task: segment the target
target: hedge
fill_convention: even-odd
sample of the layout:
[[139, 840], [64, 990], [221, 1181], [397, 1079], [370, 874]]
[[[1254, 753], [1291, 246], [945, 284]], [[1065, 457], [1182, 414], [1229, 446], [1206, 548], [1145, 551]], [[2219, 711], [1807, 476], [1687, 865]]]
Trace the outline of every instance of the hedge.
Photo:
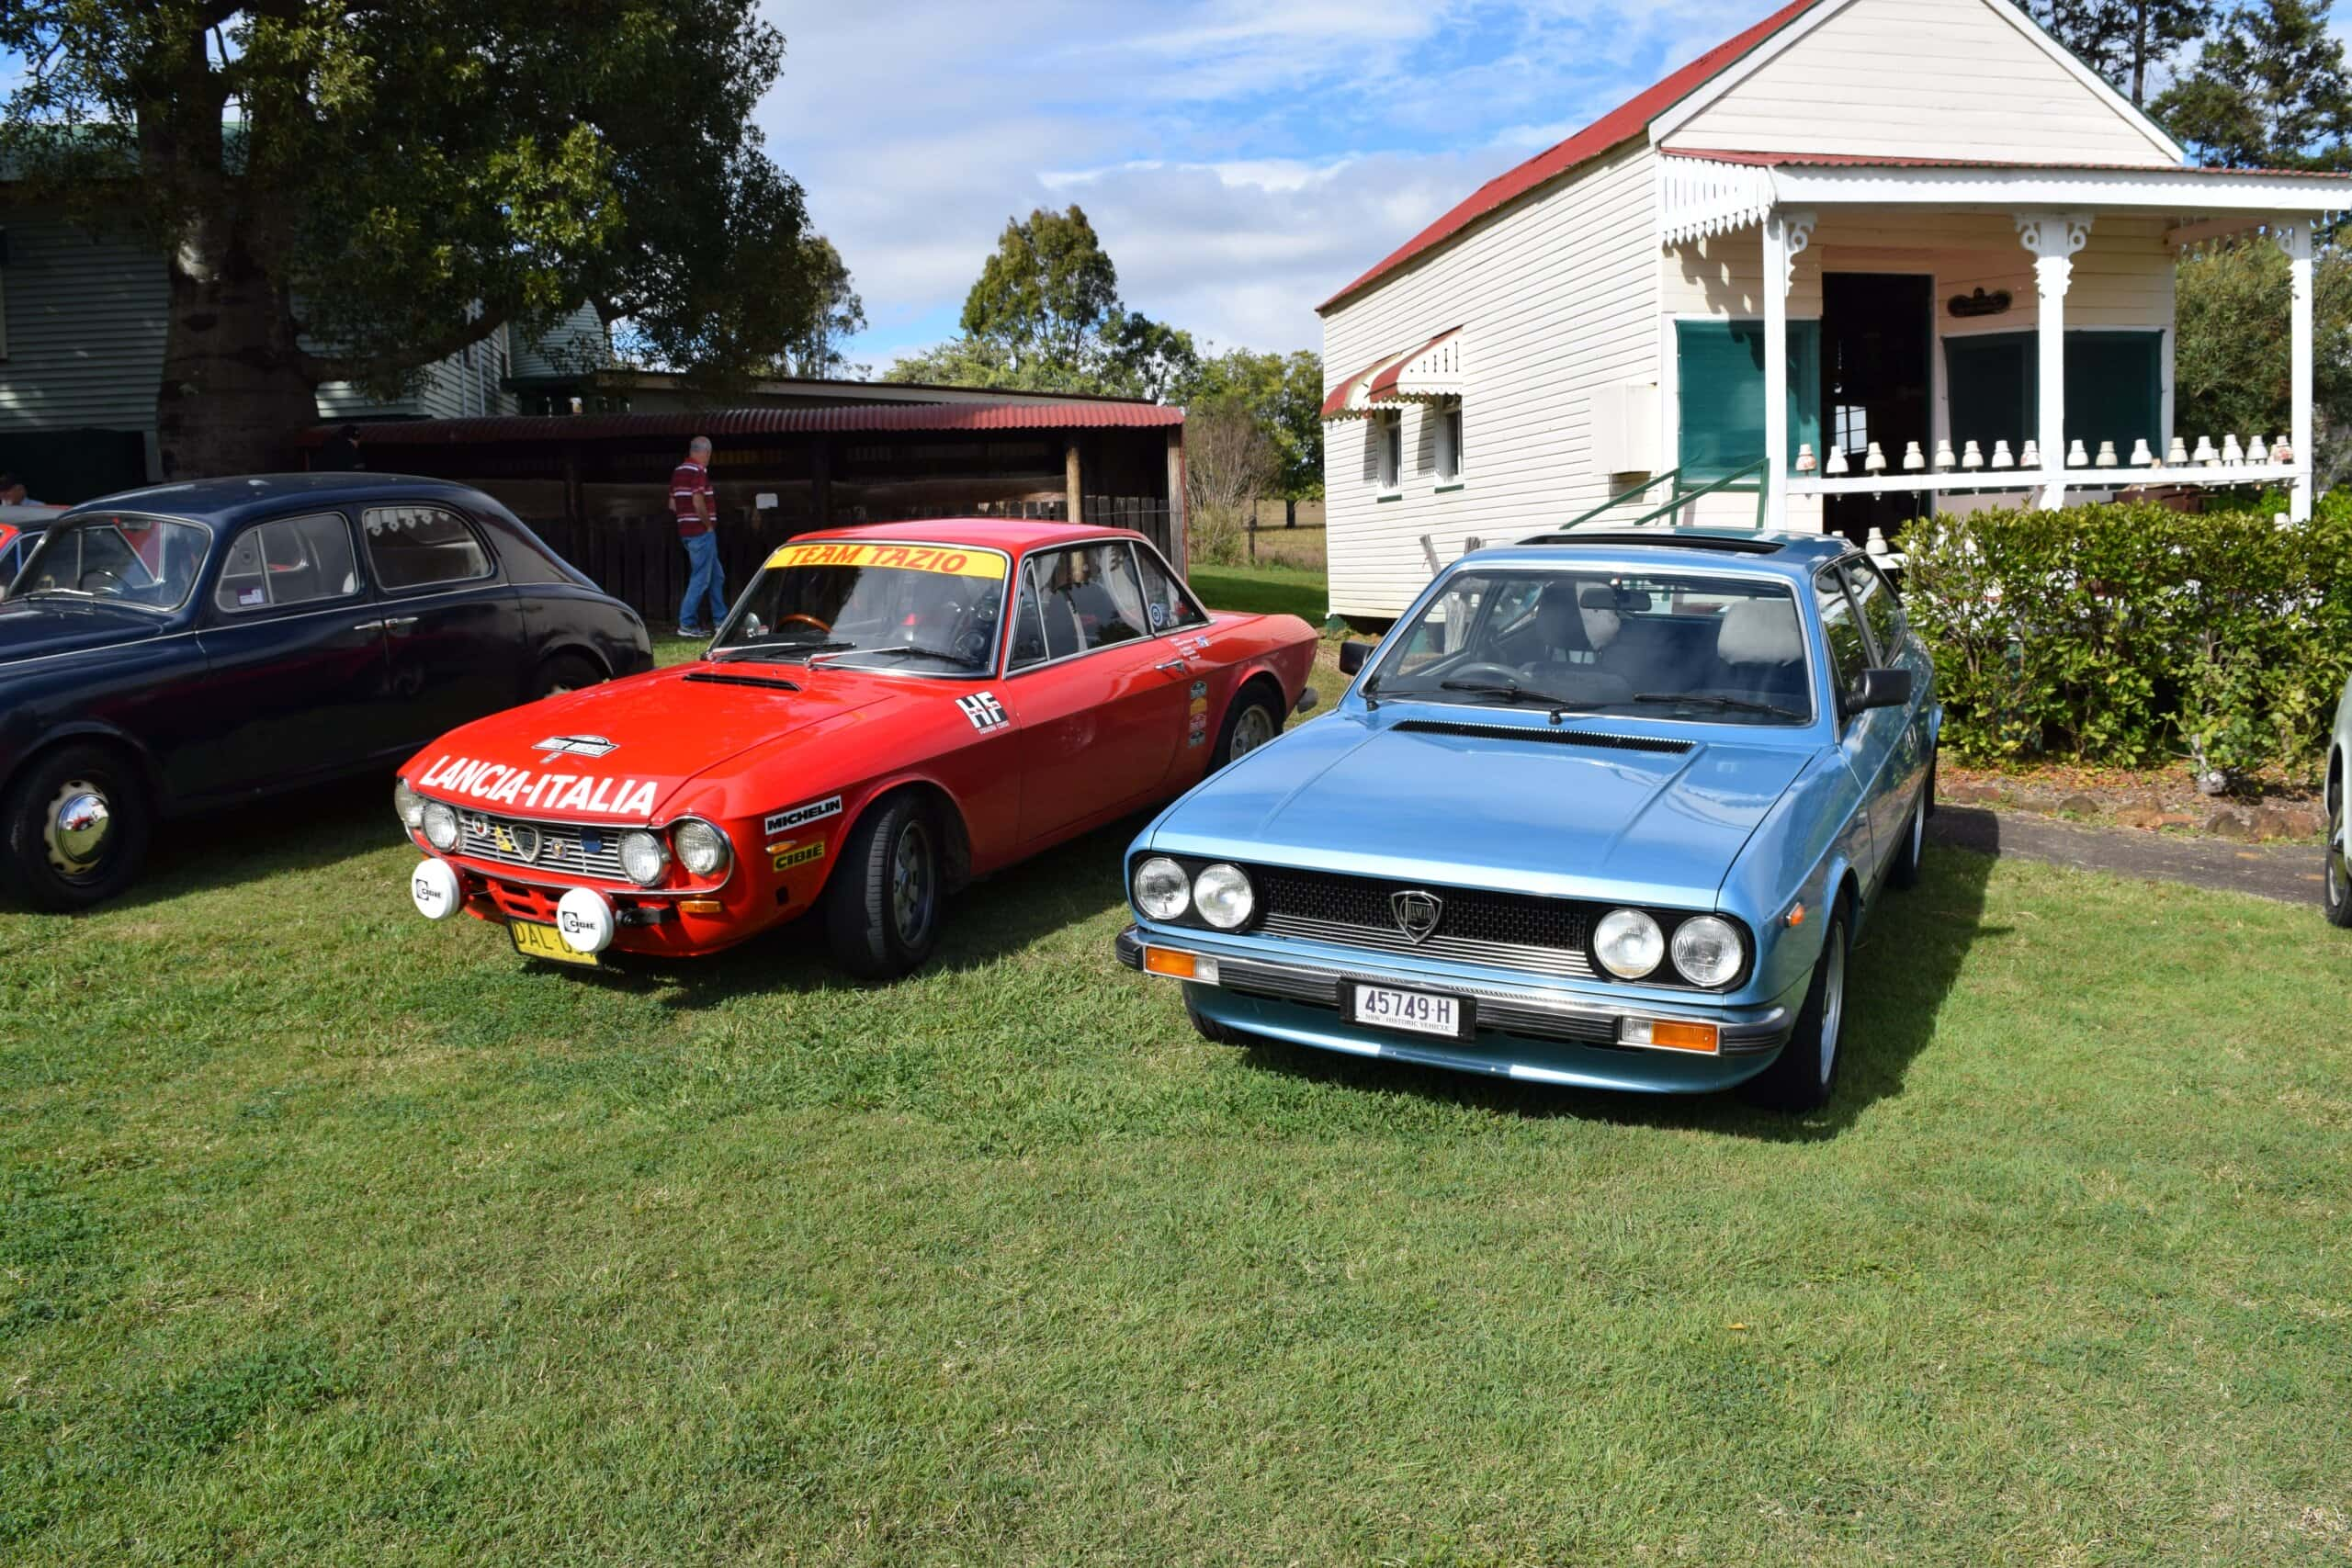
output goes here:
[[1945, 743], [1958, 758], [1981, 762], [2053, 758], [2141, 766], [2188, 755], [2197, 740], [2212, 764], [2242, 774], [2273, 765], [2317, 776], [2335, 705], [2352, 664], [2352, 501], [2330, 493], [2310, 524], [2283, 527], [2267, 512], [2185, 513], [2150, 503], [2089, 506], [2056, 512], [2003, 511], [1917, 521], [1903, 531], [1905, 609], [1936, 657], [1938, 689], [1946, 708]]

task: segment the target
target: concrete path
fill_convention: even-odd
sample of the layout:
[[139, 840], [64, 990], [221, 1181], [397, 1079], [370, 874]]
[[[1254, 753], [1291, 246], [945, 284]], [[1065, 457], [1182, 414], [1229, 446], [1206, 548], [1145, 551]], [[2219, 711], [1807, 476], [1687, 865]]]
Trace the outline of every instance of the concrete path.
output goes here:
[[2132, 877], [2169, 881], [2298, 903], [2320, 901], [2322, 883], [2321, 850], [2311, 844], [2242, 845], [2215, 840], [2178, 838], [2143, 830], [2085, 826], [2025, 813], [2002, 812], [1978, 807], [1941, 805], [1929, 820], [1930, 840], [1997, 856], [2012, 856]]

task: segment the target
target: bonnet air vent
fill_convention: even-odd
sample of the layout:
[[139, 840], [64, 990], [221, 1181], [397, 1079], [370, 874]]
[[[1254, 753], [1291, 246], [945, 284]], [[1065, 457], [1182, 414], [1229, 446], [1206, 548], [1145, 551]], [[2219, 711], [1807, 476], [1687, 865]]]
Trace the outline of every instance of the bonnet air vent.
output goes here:
[[1510, 740], [1677, 755], [1690, 752], [1694, 744], [1688, 741], [1549, 728], [1539, 728], [1514, 725], [1494, 725], [1418, 719], [1401, 721], [1393, 727], [1397, 731]]
[[683, 678], [686, 682], [742, 686], [786, 692], [797, 692], [801, 689], [797, 684], [783, 679], [748, 674], [720, 673], [698, 671], [686, 673]]

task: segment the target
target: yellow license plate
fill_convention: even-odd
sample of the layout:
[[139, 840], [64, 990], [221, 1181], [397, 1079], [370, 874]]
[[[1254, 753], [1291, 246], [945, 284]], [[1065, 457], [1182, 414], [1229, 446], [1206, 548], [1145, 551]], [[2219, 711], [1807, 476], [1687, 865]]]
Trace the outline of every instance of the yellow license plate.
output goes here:
[[576, 951], [565, 943], [555, 927], [519, 919], [509, 919], [508, 930], [515, 950], [524, 956], [578, 965], [597, 966], [600, 960], [596, 954]]

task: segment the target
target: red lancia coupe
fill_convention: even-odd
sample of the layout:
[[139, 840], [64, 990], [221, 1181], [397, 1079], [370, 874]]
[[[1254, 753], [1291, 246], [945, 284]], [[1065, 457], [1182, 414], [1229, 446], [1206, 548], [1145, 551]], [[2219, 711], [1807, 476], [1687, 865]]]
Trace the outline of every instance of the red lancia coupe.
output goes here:
[[840, 964], [863, 977], [893, 977], [922, 964], [936, 942], [944, 897], [968, 881], [1173, 795], [1280, 732], [1288, 713], [1313, 705], [1307, 682], [1317, 633], [1296, 616], [1210, 613], [1145, 538], [1132, 533], [1045, 523], [978, 520], [874, 525], [801, 536], [770, 555], [702, 659], [541, 701], [450, 731], [401, 769], [395, 807], [426, 856], [410, 879], [415, 907], [435, 920], [461, 911], [505, 924], [519, 953], [560, 963], [593, 964], [608, 950], [666, 955], [708, 954], [802, 914], [818, 914]]

